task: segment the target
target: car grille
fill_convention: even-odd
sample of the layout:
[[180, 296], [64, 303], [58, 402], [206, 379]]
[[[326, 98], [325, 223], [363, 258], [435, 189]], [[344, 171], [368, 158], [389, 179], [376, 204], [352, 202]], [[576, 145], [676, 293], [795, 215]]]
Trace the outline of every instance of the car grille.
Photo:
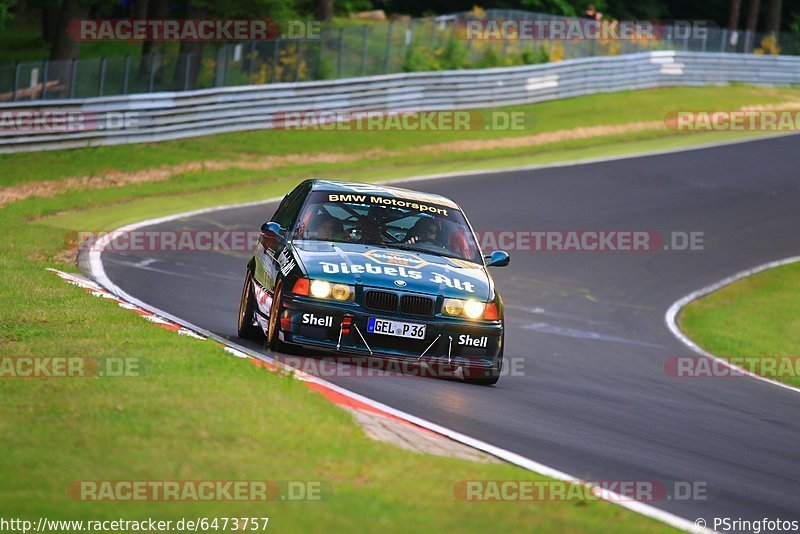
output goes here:
[[401, 312], [407, 314], [423, 316], [431, 315], [433, 308], [433, 300], [427, 297], [411, 295], [404, 295], [401, 301]]
[[365, 299], [364, 304], [366, 308], [379, 311], [396, 311], [399, 298], [397, 294], [383, 291], [368, 291], [365, 295]]

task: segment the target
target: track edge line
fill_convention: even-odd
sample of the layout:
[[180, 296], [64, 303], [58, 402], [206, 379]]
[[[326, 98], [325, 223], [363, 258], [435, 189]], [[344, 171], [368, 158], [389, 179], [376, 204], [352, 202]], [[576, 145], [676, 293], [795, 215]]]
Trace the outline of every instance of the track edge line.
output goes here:
[[666, 310], [665, 321], [667, 327], [676, 338], [696, 353], [716, 361], [734, 371], [742, 373], [746, 376], [800, 394], [800, 388], [771, 379], [751, 372], [703, 349], [688, 337], [680, 328], [677, 323], [678, 316], [683, 308], [692, 302], [728, 286], [736, 282], [764, 271], [793, 263], [800, 262], [800, 255], [769, 262], [741, 271], [712, 284], [692, 292], [676, 301]]

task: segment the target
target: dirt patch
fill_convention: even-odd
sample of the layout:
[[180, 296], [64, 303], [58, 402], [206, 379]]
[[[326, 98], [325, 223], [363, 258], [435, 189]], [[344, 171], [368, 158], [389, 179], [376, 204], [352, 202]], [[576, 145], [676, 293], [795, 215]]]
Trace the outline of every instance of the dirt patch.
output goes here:
[[794, 101], [783, 102], [785, 103], [760, 105], [744, 106], [740, 109], [743, 111], [793, 111], [800, 110], [800, 102]]
[[666, 124], [662, 121], [648, 121], [615, 125], [602, 125], [541, 133], [536, 135], [485, 140], [467, 140], [442, 143], [419, 148], [417, 152], [435, 153], [448, 152], [464, 152], [493, 149], [522, 148], [555, 143], [570, 140], [586, 139], [596, 137], [617, 135], [652, 130], [663, 129]]
[[407, 450], [486, 463], [501, 463], [498, 459], [479, 450], [470, 447], [441, 435], [380, 415], [353, 409], [349, 409], [358, 423], [359, 423], [370, 438], [380, 441], [388, 442]]
[[336, 163], [381, 157], [387, 153], [382, 150], [376, 149], [359, 153], [350, 154], [342, 153], [327, 153], [304, 155], [268, 156], [254, 160], [236, 161], [206, 161], [159, 167], [133, 172], [124, 172], [110, 171], [98, 176], [88, 176], [21, 184], [0, 189], [0, 206], [34, 196], [47, 197], [70, 191], [119, 187], [131, 184], [164, 181], [181, 174], [206, 170], [211, 171], [222, 171], [234, 168], [250, 170], [264, 170], [285, 165], [304, 163]]
[[[339, 163], [390, 157], [411, 156], [418, 153], [434, 154], [499, 149], [533, 147], [571, 140], [577, 140], [664, 129], [665, 121], [658, 120], [611, 125], [600, 125], [540, 133], [533, 135], [481, 140], [464, 140], [439, 143], [410, 149], [406, 151], [392, 151], [377, 149], [351, 153], [298, 154], [279, 156], [271, 156], [235, 161], [205, 161], [158, 167], [134, 172], [124, 172], [110, 171], [97, 176], [86, 176], [14, 185], [0, 189], [0, 206], [34, 196], [47, 197], [70, 191], [118, 187], [139, 183], [163, 181], [184, 173], [204, 171], [223, 171], [232, 169], [265, 170], [292, 164], [325, 163]], [[800, 102], [787, 102], [782, 104], [745, 106], [742, 110], [800, 109]]]

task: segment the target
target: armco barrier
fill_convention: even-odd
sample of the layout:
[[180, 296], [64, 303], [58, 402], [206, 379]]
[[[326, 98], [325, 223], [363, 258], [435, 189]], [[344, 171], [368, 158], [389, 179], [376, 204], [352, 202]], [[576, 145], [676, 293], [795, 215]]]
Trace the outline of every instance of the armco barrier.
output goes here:
[[97, 117], [102, 124], [107, 114], [135, 113], [135, 124], [123, 128], [58, 131], [8, 128], [8, 119], [0, 123], [0, 153], [61, 149], [143, 142], [154, 142], [220, 133], [270, 128], [277, 114], [289, 111], [434, 110], [508, 106], [612, 91], [670, 86], [720, 85], [735, 82], [765, 85], [800, 84], [800, 57], [663, 51], [655, 51], [628, 55], [584, 58], [537, 65], [490, 69], [407, 73], [335, 80], [234, 87], [174, 93], [156, 93], [62, 101], [0, 104], [0, 117], [24, 110], [48, 110], [71, 111]]

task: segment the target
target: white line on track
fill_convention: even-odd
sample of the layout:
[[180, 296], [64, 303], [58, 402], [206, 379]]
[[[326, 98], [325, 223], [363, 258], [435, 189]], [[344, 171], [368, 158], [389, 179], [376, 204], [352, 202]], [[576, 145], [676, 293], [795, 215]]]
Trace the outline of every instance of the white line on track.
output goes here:
[[796, 256], [766, 263], [737, 273], [713, 284], [688, 294], [671, 305], [665, 316], [665, 323], [673, 335], [695, 352], [719, 362], [727, 368], [740, 372], [744, 375], [800, 394], [800, 388], [758, 375], [732, 363], [725, 359], [714, 355], [701, 348], [683, 333], [677, 324], [677, 318], [682, 308], [691, 302], [718, 290], [735, 282], [766, 270], [800, 261], [800, 256]]

